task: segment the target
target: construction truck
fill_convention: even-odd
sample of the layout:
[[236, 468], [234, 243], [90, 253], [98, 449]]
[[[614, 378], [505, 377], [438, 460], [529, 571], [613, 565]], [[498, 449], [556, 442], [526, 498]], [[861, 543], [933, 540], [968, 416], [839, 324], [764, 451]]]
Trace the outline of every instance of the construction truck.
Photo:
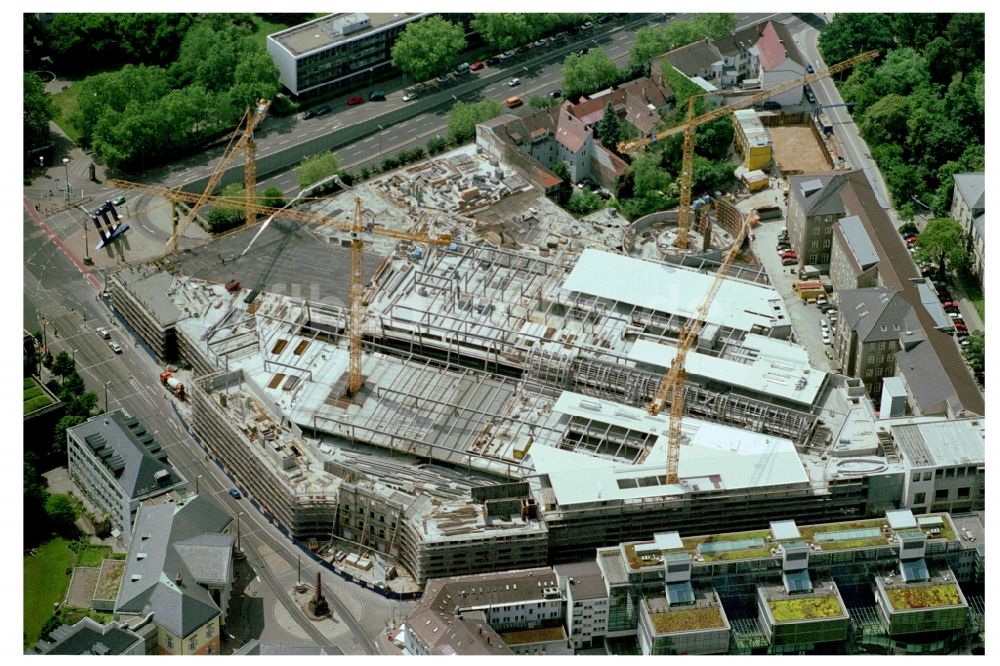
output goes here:
[[185, 386], [169, 371], [164, 371], [160, 373], [160, 381], [165, 386], [180, 400], [185, 400]]

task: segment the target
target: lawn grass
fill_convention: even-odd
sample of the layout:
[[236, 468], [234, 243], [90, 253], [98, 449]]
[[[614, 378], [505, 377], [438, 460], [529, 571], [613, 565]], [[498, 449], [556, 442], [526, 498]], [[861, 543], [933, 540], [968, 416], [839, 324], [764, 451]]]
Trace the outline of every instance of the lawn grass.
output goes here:
[[110, 558], [111, 548], [107, 546], [86, 546], [79, 554], [76, 566], [85, 567], [100, 567], [104, 559]]
[[74, 565], [74, 553], [68, 548], [69, 542], [61, 538], [55, 538], [39, 546], [35, 555], [23, 559], [23, 577], [24, 583], [23, 598], [24, 638], [26, 647], [32, 645], [38, 640], [40, 631], [53, 612], [53, 605], [63, 600], [70, 581], [70, 575], [66, 574], [66, 570]]
[[28, 414], [38, 409], [47, 405], [52, 404], [52, 400], [38, 384], [33, 378], [25, 378], [23, 392], [23, 414]]
[[887, 595], [894, 609], [899, 610], [953, 606], [958, 606], [961, 602], [957, 585], [953, 583], [919, 586], [909, 586], [887, 590]]
[[81, 131], [72, 124], [69, 120], [69, 116], [77, 107], [77, 98], [81, 87], [75, 82], [69, 82], [68, 88], [52, 95], [51, 98], [57, 112], [54, 121], [58, 125], [74, 144], [79, 142]]
[[771, 600], [768, 603], [776, 622], [787, 622], [836, 617], [843, 617], [843, 612], [836, 596], [828, 595], [826, 596], [805, 596], [800, 598]]
[[973, 279], [967, 279], [962, 281], [962, 288], [965, 292], [967, 297], [973, 302], [980, 317], [985, 325], [985, 300], [983, 292], [978, 283]]

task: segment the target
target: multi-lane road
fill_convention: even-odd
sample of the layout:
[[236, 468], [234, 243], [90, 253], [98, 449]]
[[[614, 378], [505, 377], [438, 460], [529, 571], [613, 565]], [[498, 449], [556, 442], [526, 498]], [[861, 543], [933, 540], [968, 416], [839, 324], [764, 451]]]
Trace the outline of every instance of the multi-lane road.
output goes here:
[[[112, 410], [122, 408], [140, 420], [161, 442], [176, 466], [204, 494], [209, 494], [235, 515], [242, 511], [242, 544], [257, 575], [254, 587], [263, 598], [268, 614], [261, 639], [288, 644], [319, 644], [351, 654], [379, 653], [379, 641], [390, 613], [401, 615], [414, 605], [392, 602], [329, 574], [324, 579], [324, 590], [334, 609], [338, 629], [331, 635], [324, 635], [302, 613], [289, 594], [297, 579], [298, 552], [293, 544], [246, 503], [227, 496], [228, 481], [187, 432], [172, 406], [173, 399], [158, 382], [159, 365], [111, 314], [98, 296], [104, 276], [89, 272], [77, 250], [66, 247], [63, 239], [78, 238], [86, 217], [75, 208], [43, 217], [26, 198], [23, 226], [24, 327], [30, 331], [45, 329], [50, 350], [71, 352], [88, 387]], [[429, 137], [445, 132], [447, 109], [438, 109], [382, 129], [359, 142], [337, 151], [342, 163], [351, 170], [411, 145], [424, 144]], [[269, 128], [258, 140], [258, 155], [285, 148], [293, 141], [300, 141], [354, 122], [377, 123], [382, 103], [370, 103], [317, 119], [278, 118], [269, 120]], [[560, 86], [562, 55], [538, 59], [537, 49], [519, 65], [517, 59], [504, 73], [523, 81], [515, 90], [522, 96], [543, 95]], [[604, 49], [620, 66], [625, 64], [639, 23], [626, 19], [576, 36]], [[159, 171], [162, 184], [178, 185], [207, 174], [217, 160], [199, 156]], [[466, 95], [469, 101], [490, 97], [501, 101], [511, 93], [503, 78]], [[93, 330], [100, 325], [109, 326], [125, 351], [116, 355]], [[297, 190], [296, 174], [292, 170], [263, 182], [290, 192]], [[739, 27], [766, 18], [782, 18], [788, 15], [739, 14]], [[304, 556], [302, 576], [311, 580], [319, 567]], [[400, 90], [390, 91], [386, 105], [403, 104]], [[99, 189], [92, 194], [100, 201], [117, 192]]]
[[[338, 630], [333, 636], [324, 635], [303, 614], [289, 594], [297, 580], [298, 549], [244, 500], [233, 500], [226, 491], [231, 484], [188, 434], [171, 406], [174, 399], [158, 383], [159, 366], [110, 314], [105, 304], [97, 299], [101, 276], [83, 277], [80, 264], [61, 243], [55, 243], [41, 225], [45, 224], [32, 208], [25, 207], [24, 224], [24, 327], [31, 332], [44, 328], [49, 348], [55, 353], [66, 351], [75, 358], [78, 370], [90, 390], [97, 392], [102, 407], [107, 399], [110, 410], [123, 409], [141, 421], [163, 445], [174, 464], [189, 481], [236, 516], [241, 510], [241, 541], [261, 583], [258, 587], [266, 614], [263, 639], [287, 644], [322, 645], [351, 654], [378, 654], [377, 637], [384, 633], [386, 619], [394, 607], [397, 614], [413, 605], [390, 602], [371, 591], [346, 582], [324, 570], [324, 590], [333, 607]], [[124, 347], [123, 353], [115, 354], [94, 330], [98, 326], [110, 327], [114, 339]], [[303, 580], [312, 581], [319, 567], [309, 557], [301, 557]], [[279, 612], [294, 622], [293, 631], [272, 620]]]

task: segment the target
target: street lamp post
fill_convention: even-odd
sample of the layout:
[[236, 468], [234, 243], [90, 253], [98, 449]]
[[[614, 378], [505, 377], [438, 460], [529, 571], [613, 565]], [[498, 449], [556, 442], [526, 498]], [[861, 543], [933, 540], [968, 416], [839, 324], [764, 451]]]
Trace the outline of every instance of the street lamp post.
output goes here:
[[200, 495], [200, 479], [204, 476], [200, 474], [196, 476], [196, 495]]
[[66, 189], [66, 201], [69, 202], [70, 198], [70, 184], [68, 174], [68, 170], [69, 158], [63, 158], [62, 161], [65, 169]]
[[104, 384], [105, 411], [106, 413], [109, 411], [108, 394], [108, 389], [109, 381], [105, 381]]

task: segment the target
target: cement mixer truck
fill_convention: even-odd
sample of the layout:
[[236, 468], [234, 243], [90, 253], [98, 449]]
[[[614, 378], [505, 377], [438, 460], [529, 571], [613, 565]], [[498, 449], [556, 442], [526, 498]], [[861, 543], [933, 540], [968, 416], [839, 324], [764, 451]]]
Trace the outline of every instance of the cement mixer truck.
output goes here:
[[165, 386], [180, 400], [185, 400], [185, 386], [169, 371], [160, 372], [160, 381]]

